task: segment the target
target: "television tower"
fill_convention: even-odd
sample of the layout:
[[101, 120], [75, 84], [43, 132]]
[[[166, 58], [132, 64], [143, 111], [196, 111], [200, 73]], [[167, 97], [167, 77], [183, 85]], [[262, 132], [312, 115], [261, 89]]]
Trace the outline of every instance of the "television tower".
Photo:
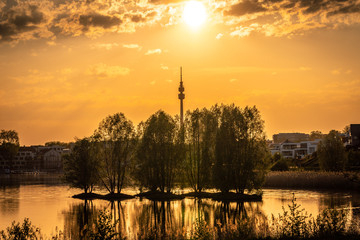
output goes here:
[[178, 91], [179, 89], [178, 99], [179, 97], [180, 103], [180, 123], [182, 127], [183, 125], [183, 100], [185, 97], [184, 90], [185, 90], [183, 85], [182, 76], [182, 67], [180, 67], [180, 85]]

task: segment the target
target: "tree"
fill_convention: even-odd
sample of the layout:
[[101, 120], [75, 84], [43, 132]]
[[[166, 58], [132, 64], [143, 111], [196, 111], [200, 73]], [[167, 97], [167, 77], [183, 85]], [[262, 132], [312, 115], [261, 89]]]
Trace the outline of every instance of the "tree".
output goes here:
[[310, 140], [322, 139], [324, 136], [324, 134], [320, 131], [312, 131], [310, 134]]
[[116, 192], [120, 193], [126, 181], [127, 170], [135, 153], [136, 145], [136, 138], [133, 123], [125, 117], [123, 113], [117, 113], [107, 117], [101, 121], [97, 130], [95, 130], [93, 137], [97, 144], [97, 156], [101, 164], [100, 167], [100, 180], [107, 190], [112, 194]]
[[137, 153], [138, 162], [137, 167], [138, 172], [137, 176], [141, 186], [148, 188], [153, 191], [157, 190], [170, 192], [174, 184], [177, 169], [180, 165], [180, 161], [182, 155], [180, 131], [180, 127], [171, 116], [160, 110], [151, 116], [143, 125], [143, 133], [141, 137]]
[[192, 112], [188, 111], [185, 118], [186, 140], [186, 157], [184, 167], [188, 182], [195, 192], [201, 192], [206, 187], [210, 187], [209, 183], [211, 182], [211, 167], [214, 162], [215, 156], [215, 147], [216, 133], [218, 120], [214, 111], [205, 109], [201, 110], [197, 109]]
[[219, 189], [223, 192], [227, 192], [232, 189], [239, 193], [243, 193], [245, 189], [251, 190], [260, 188], [265, 178], [266, 161], [268, 154], [263, 127], [264, 124], [262, 120], [259, 112], [256, 107], [247, 107], [243, 110], [233, 104], [231, 105], [222, 105], [221, 110], [220, 125], [218, 129], [216, 141], [216, 157], [214, 171], [214, 181], [215, 187]]
[[98, 172], [99, 164], [98, 160], [94, 157], [94, 146], [90, 139], [86, 138], [82, 139], [78, 139], [75, 143], [74, 147], [71, 153], [64, 156], [64, 180], [69, 183], [71, 187], [83, 189], [85, 193], [92, 192], [93, 188], [98, 182]]
[[17, 154], [17, 153], [19, 149], [19, 140], [18, 133], [14, 130], [1, 130], [0, 135], [0, 154], [6, 161], [7, 159], [9, 163], [9, 167], [11, 170], [12, 166], [13, 160]]
[[272, 165], [271, 170], [272, 171], [288, 171], [289, 169], [289, 164], [288, 159], [284, 158], [281, 154], [277, 152], [271, 158]]
[[321, 169], [328, 171], [343, 171], [346, 165], [346, 160], [345, 149], [339, 132], [335, 130], [331, 130], [322, 140], [319, 144], [318, 149], [318, 153], [319, 161]]
[[46, 141], [45, 146], [52, 146], [56, 145], [66, 148], [70, 148], [71, 143], [69, 143], [58, 141], [49, 141], [51, 142], [47, 142]]

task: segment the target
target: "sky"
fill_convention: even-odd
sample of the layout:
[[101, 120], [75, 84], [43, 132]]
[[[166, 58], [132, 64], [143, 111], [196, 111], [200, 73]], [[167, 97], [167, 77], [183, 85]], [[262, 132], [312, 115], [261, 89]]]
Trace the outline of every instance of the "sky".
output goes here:
[[[192, 8], [188, 1], [174, 0], [77, 0], [0, 0], [0, 129], [15, 130], [19, 133], [21, 145], [43, 144], [49, 141], [73, 141], [75, 137], [82, 138], [92, 134], [102, 119], [117, 112], [122, 112], [135, 124], [145, 120], [158, 110], [162, 109], [172, 115], [179, 114], [179, 102], [177, 98], [180, 70], [182, 65], [185, 90], [184, 110], [209, 107], [217, 103], [234, 103], [241, 107], [257, 105], [265, 124], [265, 130], [268, 138], [279, 132], [309, 132], [317, 130], [327, 133], [332, 129], [341, 130], [348, 124], [360, 122], [360, 0], [216, 0], [198, 1], [201, 8]], [[190, 19], [183, 16], [185, 8], [190, 8]]]

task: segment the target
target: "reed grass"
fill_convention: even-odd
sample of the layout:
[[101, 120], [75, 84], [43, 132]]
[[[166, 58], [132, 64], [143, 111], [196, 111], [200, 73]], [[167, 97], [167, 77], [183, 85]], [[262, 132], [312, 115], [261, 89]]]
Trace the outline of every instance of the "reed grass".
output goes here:
[[274, 171], [270, 172], [266, 175], [264, 187], [267, 188], [274, 188], [297, 189], [327, 189], [350, 190], [359, 189], [359, 184], [351, 181], [343, 175], [345, 173], [337, 172], [326, 172], [304, 171], [288, 171], [280, 172]]

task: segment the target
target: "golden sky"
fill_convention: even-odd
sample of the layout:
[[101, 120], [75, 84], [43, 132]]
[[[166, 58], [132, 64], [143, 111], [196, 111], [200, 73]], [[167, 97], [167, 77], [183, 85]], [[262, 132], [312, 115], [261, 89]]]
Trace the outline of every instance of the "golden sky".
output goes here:
[[319, 130], [325, 133], [332, 129], [341, 130], [347, 124], [360, 122], [360, 0], [265, 0], [199, 1], [205, 10], [206, 17], [203, 23], [196, 27], [184, 21], [183, 14], [187, 1], [171, 0], [79, 0], [0, 0], [0, 129], [15, 129], [19, 134], [21, 145], [40, 144], [53, 140], [71, 141], [76, 137], [90, 136], [103, 118], [110, 114], [122, 112], [136, 124], [161, 108], [172, 115], [179, 113], [177, 94], [179, 76], [179, 67], [183, 65], [183, 77], [185, 89], [185, 109], [208, 107], [216, 103], [234, 103], [240, 106], [257, 105], [264, 120], [268, 138], [279, 132], [309, 132], [313, 130]]

